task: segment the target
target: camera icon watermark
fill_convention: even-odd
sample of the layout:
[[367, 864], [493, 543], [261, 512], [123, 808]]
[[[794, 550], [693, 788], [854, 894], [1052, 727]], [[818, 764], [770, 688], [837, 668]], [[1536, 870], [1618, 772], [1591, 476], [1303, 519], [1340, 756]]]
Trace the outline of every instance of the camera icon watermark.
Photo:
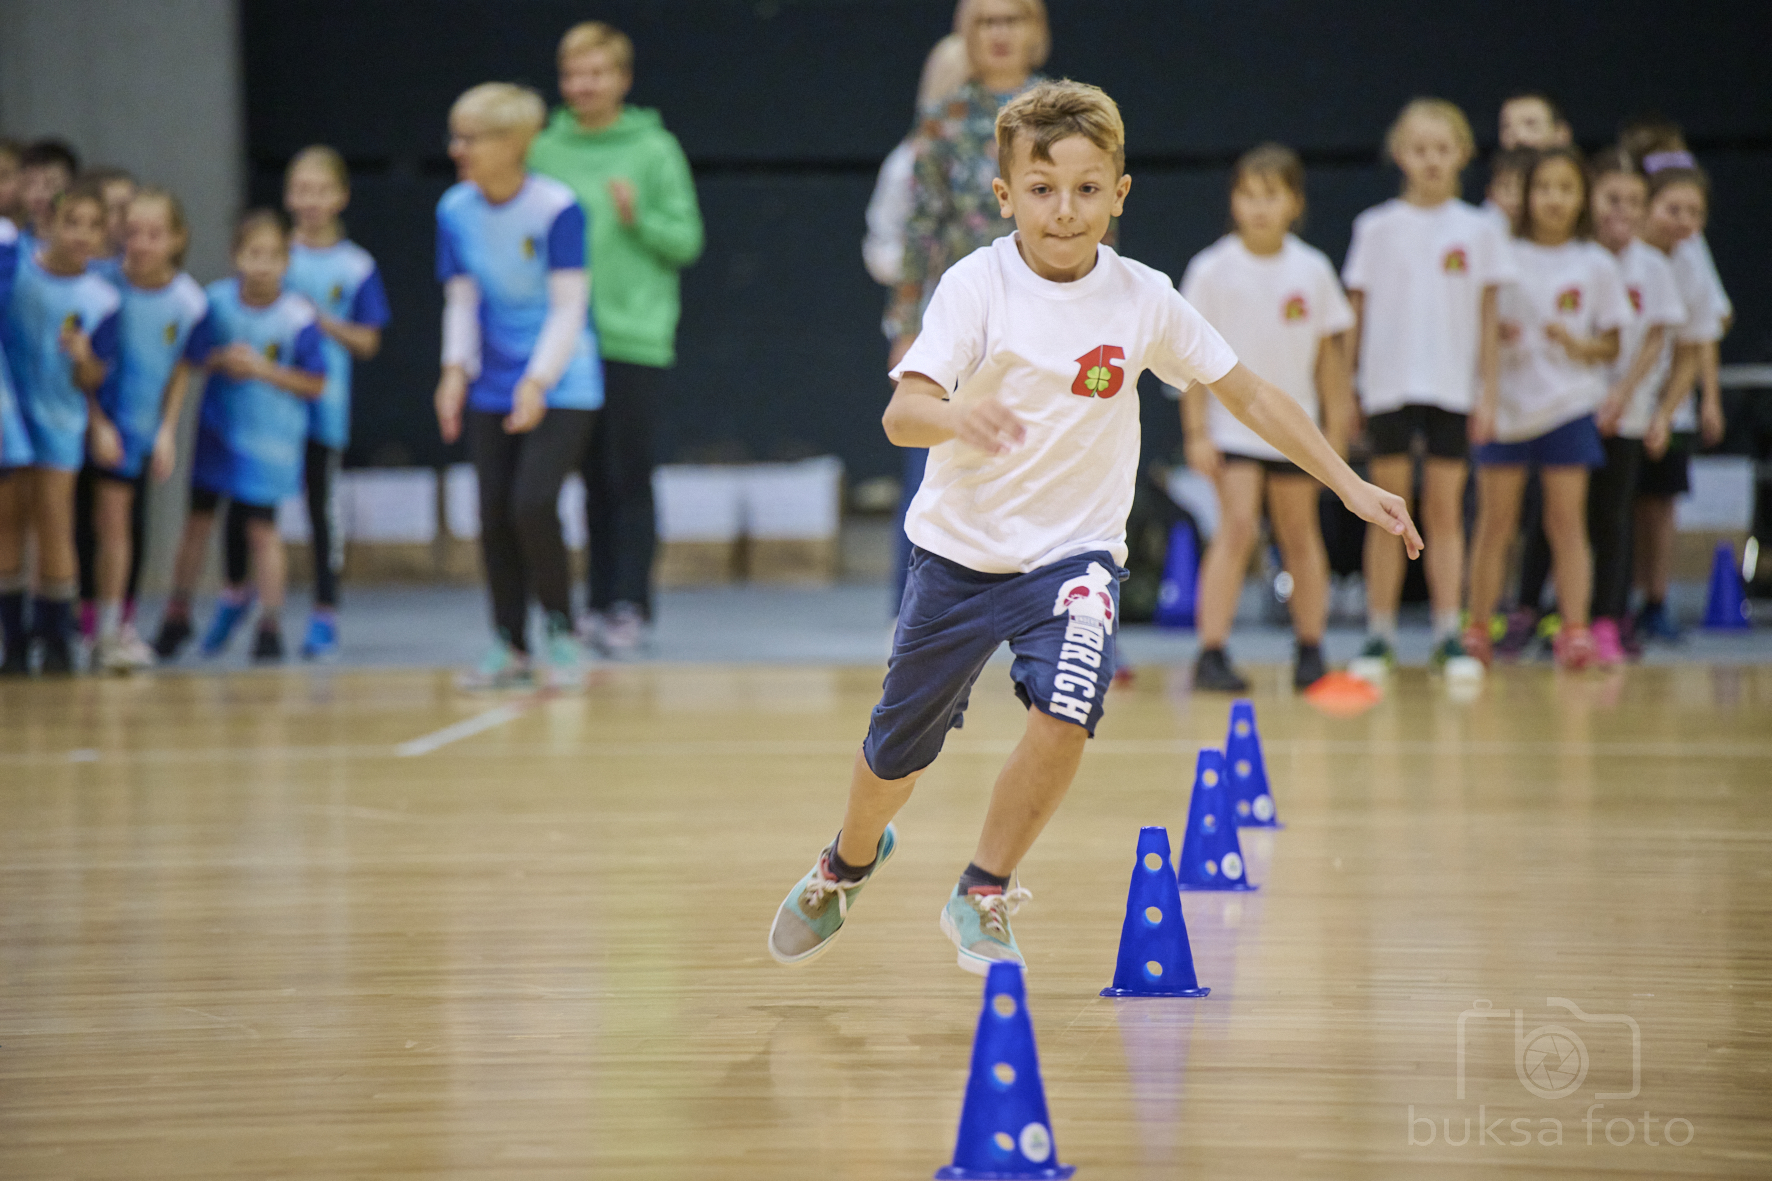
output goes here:
[[[1511, 1015], [1514, 1020], [1514, 1068], [1522, 1086], [1535, 1097], [1546, 1100], [1564, 1099], [1580, 1090], [1593, 1063], [1585, 1040], [1566, 1024], [1548, 1023], [1526, 1030], [1524, 1009], [1498, 1010], [1487, 999], [1477, 999], [1457, 1020], [1457, 1098], [1465, 1099], [1466, 1089], [1467, 1022]], [[1627, 1091], [1594, 1093], [1595, 1101], [1634, 1099], [1641, 1091], [1642, 1032], [1636, 1020], [1627, 1014], [1589, 1014], [1566, 998], [1548, 997], [1545, 1006], [1565, 1009], [1575, 1020], [1590, 1025], [1622, 1027], [1630, 1032], [1631, 1088]]]

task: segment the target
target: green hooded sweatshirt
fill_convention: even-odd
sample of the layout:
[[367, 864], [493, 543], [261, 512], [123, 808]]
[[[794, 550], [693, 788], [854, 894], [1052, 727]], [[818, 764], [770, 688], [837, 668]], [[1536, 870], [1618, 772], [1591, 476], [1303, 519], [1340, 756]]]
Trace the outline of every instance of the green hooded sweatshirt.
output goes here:
[[[662, 367], [675, 363], [675, 334], [680, 314], [678, 271], [694, 262], [703, 250], [704, 234], [690, 167], [675, 137], [665, 129], [657, 110], [626, 106], [613, 126], [597, 131], [585, 131], [570, 110], [559, 108], [531, 146], [528, 162], [532, 169], [572, 187], [588, 216], [587, 246], [591, 276], [591, 308], [602, 354], [607, 360]], [[607, 186], [612, 179], [626, 179], [636, 188], [635, 225], [621, 224]]]

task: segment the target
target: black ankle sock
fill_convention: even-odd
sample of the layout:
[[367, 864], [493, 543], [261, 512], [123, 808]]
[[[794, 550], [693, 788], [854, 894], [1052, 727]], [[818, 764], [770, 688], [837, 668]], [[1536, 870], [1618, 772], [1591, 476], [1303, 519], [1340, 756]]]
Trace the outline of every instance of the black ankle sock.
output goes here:
[[1000, 876], [992, 874], [980, 868], [974, 863], [969, 863], [959, 880], [959, 890], [961, 894], [968, 893], [973, 887], [986, 886], [994, 887], [1000, 890], [1006, 888], [1010, 880], [1008, 876]]
[[72, 614], [70, 601], [39, 596], [33, 602], [32, 623], [37, 636], [53, 643], [66, 643]]
[[1308, 654], [1320, 656], [1320, 643], [1310, 643], [1298, 642], [1296, 645], [1296, 656], [1301, 659]]
[[837, 842], [833, 841], [828, 852], [828, 864], [831, 871], [840, 881], [859, 881], [868, 876], [875, 862], [871, 861], [864, 866], [853, 866], [843, 860], [838, 852]]
[[0, 592], [0, 633], [3, 633], [7, 653], [24, 650], [26, 643], [25, 606], [25, 595], [23, 591]]

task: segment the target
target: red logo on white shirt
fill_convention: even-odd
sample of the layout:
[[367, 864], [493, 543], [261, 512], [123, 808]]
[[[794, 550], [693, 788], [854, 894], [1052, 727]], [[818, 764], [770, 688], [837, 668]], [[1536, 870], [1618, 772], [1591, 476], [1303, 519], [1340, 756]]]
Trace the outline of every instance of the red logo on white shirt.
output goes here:
[[1462, 274], [1468, 272], [1468, 254], [1463, 246], [1454, 246], [1447, 251], [1442, 260], [1442, 266], [1445, 273], [1452, 274]]
[[1117, 363], [1124, 359], [1123, 349], [1118, 346], [1102, 345], [1076, 359], [1080, 369], [1071, 386], [1071, 393], [1084, 397], [1111, 398], [1120, 391], [1124, 378], [1124, 369]]
[[1640, 288], [1632, 286], [1627, 288], [1627, 292], [1633, 312], [1640, 315], [1643, 310], [1643, 296]]
[[1300, 293], [1294, 293], [1287, 297], [1283, 305], [1282, 313], [1284, 321], [1288, 323], [1302, 321], [1308, 318], [1309, 313], [1308, 304], [1304, 295]]
[[1582, 301], [1581, 289], [1575, 285], [1560, 291], [1556, 300], [1556, 310], [1561, 313], [1572, 313], [1581, 311]]

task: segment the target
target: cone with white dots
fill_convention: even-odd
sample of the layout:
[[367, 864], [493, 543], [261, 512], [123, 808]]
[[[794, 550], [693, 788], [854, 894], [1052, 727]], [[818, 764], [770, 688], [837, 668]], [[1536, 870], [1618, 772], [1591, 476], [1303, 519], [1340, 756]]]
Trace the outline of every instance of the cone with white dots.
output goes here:
[[1238, 891], [1256, 889], [1247, 880], [1230, 794], [1225, 779], [1225, 758], [1220, 751], [1208, 748], [1199, 751], [1186, 831], [1175, 871], [1180, 890]]
[[992, 964], [984, 986], [984, 1004], [975, 1037], [969, 1078], [952, 1163], [933, 1174], [942, 1181], [1041, 1181], [1072, 1177], [1076, 1168], [1058, 1163], [1039, 1067], [1032, 1024], [1027, 1011], [1023, 969], [1013, 961]]
[[1232, 705], [1224, 755], [1230, 782], [1229, 787], [1236, 823], [1240, 827], [1281, 828], [1272, 796], [1252, 701], [1238, 698]]
[[1158, 825], [1141, 827], [1113, 983], [1100, 995], [1118, 998], [1172, 997], [1203, 998], [1211, 991], [1198, 983], [1171, 860], [1167, 829]]

